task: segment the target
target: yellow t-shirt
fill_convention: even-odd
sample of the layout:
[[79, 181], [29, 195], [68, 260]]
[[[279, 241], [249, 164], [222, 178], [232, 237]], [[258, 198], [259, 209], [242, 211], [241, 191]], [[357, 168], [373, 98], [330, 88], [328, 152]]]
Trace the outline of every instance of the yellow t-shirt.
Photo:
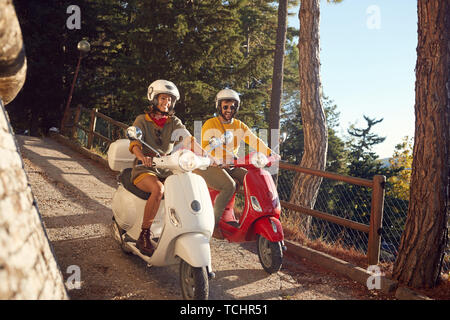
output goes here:
[[226, 131], [230, 131], [233, 135], [233, 139], [228, 144], [217, 147], [210, 154], [217, 159], [229, 162], [232, 160], [233, 156], [237, 157], [240, 145], [242, 141], [244, 142], [257, 151], [261, 152], [268, 156], [272, 153], [269, 147], [250, 130], [248, 126], [239, 120], [233, 118], [230, 123], [221, 123], [217, 116], [206, 121], [202, 127], [202, 148], [208, 152], [212, 148], [208, 145], [211, 138], [222, 138]]

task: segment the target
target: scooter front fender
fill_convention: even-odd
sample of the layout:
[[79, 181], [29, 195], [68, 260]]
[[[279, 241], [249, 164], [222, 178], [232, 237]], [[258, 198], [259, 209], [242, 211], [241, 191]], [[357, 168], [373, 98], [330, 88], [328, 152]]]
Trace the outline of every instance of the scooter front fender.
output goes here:
[[[267, 239], [272, 242], [278, 242], [284, 240], [284, 235], [282, 227], [280, 221], [276, 218], [271, 216], [267, 216], [259, 219], [254, 223], [254, 233], [259, 234]], [[274, 230], [274, 225], [276, 228], [276, 233]]]
[[208, 267], [208, 272], [212, 272], [211, 263], [211, 256], [210, 249], [209, 240], [204, 234], [200, 233], [187, 233], [179, 236], [175, 241], [175, 247], [174, 254], [179, 257], [185, 261], [193, 267]]

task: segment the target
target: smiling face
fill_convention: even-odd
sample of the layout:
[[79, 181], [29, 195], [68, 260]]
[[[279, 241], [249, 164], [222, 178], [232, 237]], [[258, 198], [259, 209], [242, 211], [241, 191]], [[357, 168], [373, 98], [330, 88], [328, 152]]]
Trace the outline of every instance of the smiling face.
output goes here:
[[168, 112], [172, 102], [172, 96], [168, 94], [160, 93], [157, 98], [158, 102], [157, 109], [162, 112]]
[[237, 104], [235, 100], [223, 100], [219, 103], [221, 103], [221, 115], [224, 120], [229, 121], [233, 118], [236, 112], [236, 106]]

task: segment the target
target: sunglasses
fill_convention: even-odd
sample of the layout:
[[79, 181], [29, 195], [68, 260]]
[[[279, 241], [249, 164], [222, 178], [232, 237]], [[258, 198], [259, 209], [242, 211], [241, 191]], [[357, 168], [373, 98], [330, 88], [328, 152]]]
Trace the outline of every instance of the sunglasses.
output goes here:
[[222, 106], [223, 111], [224, 110], [228, 110], [229, 109], [234, 111], [235, 109], [236, 111], [236, 107], [234, 104], [230, 106], [226, 105]]

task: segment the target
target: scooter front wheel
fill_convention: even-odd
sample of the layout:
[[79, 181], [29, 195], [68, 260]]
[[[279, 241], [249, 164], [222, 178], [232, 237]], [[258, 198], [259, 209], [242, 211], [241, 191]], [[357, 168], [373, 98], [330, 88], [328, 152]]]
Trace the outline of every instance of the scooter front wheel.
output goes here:
[[185, 300], [207, 300], [209, 295], [209, 289], [208, 276], [206, 271], [206, 267], [193, 267], [189, 264], [183, 260], [181, 260], [180, 267], [180, 278], [182, 294]]
[[257, 248], [258, 256], [264, 270], [270, 274], [274, 273], [280, 270], [282, 264], [283, 254], [281, 244], [280, 242], [272, 242], [260, 235], [258, 235], [257, 240]]

